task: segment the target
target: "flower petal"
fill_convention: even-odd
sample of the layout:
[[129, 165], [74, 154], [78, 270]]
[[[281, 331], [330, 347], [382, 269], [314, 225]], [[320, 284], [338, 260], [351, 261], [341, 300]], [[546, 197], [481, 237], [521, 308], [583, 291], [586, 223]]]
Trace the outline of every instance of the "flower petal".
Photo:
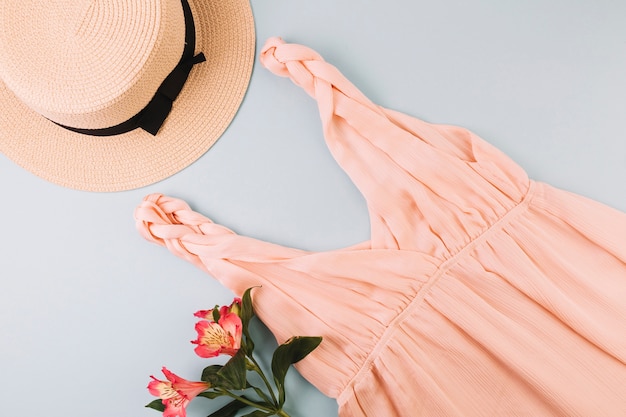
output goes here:
[[198, 338], [193, 343], [198, 345], [195, 351], [199, 356], [207, 358], [216, 356], [220, 354], [223, 347], [232, 347], [232, 341], [229, 335], [218, 323], [205, 321], [201, 321], [196, 324], [195, 328], [198, 334]]
[[200, 310], [194, 313], [194, 316], [203, 319], [210, 320], [212, 319], [213, 309], [209, 310]]
[[164, 417], [186, 417], [186, 407], [191, 400], [206, 389], [210, 388], [210, 384], [206, 382], [197, 382], [187, 380], [171, 372], [163, 366], [162, 371], [168, 381], [161, 381], [151, 375], [152, 380], [148, 386], [149, 392], [153, 395], [161, 398], [163, 403], [166, 407], [163, 413]]
[[237, 315], [233, 313], [227, 313], [229, 314], [222, 315], [219, 321], [219, 324], [223, 329], [230, 337], [230, 343], [228, 347], [239, 349], [241, 345], [242, 331], [243, 330], [241, 318]]

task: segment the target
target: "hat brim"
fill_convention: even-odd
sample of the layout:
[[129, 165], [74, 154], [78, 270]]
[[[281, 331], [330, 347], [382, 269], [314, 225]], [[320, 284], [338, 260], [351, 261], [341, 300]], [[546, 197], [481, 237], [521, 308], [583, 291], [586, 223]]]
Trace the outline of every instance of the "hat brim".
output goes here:
[[191, 164], [206, 152], [226, 130], [240, 106], [248, 86], [254, 62], [255, 46], [255, 27], [249, 0], [221, 0], [217, 2], [189, 0], [197, 30], [197, 49], [205, 54], [207, 61], [194, 67], [169, 116], [155, 137], [140, 129], [116, 136], [96, 137], [72, 132], [55, 124], [26, 106], [0, 80], [0, 151], [17, 164], [46, 180], [66, 187], [88, 191], [109, 192], [133, 189], [154, 183], [173, 175]]

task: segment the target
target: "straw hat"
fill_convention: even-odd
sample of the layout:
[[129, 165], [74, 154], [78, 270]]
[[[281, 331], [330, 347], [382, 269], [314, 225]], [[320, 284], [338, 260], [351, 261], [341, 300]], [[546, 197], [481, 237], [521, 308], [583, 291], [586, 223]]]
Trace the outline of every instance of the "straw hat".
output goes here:
[[254, 59], [255, 39], [253, 17], [248, 0], [1, 0], [0, 10], [0, 151], [22, 167], [47, 180], [71, 188], [94, 191], [116, 191], [136, 188], [159, 181], [185, 168], [207, 151], [223, 133], [239, 108], [248, 85]]

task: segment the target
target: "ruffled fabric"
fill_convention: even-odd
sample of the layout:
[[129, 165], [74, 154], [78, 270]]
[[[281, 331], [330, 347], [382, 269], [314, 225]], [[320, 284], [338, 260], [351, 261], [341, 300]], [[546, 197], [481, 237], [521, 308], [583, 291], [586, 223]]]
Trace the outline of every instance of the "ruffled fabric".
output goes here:
[[318, 253], [288, 248], [241, 236], [191, 210], [184, 201], [157, 194], [148, 196], [134, 212], [141, 235], [199, 267], [239, 294], [251, 286], [261, 285], [253, 294], [259, 316], [281, 342], [294, 335], [323, 335], [324, 343], [297, 366], [301, 374], [324, 393], [338, 399], [341, 417], [430, 416], [623, 416], [626, 409], [626, 215], [593, 201], [529, 180], [523, 170], [505, 155], [466, 129], [428, 123], [373, 104], [321, 56], [309, 48], [272, 38], [265, 44], [260, 58], [263, 65], [279, 76], [287, 77], [317, 100], [328, 148], [367, 199], [371, 223], [371, 240], [343, 250]]

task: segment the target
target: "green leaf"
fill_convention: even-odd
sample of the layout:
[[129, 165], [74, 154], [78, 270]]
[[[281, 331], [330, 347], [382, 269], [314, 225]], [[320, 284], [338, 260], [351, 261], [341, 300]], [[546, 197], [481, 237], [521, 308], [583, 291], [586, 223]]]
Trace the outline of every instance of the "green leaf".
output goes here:
[[297, 336], [288, 340], [277, 348], [273, 355], [271, 366], [272, 371], [276, 385], [279, 391], [279, 403], [281, 407], [284, 403], [285, 399], [284, 381], [290, 365], [301, 360], [314, 350], [322, 341], [322, 337], [311, 337]]
[[215, 399], [225, 394], [223, 393], [222, 393], [214, 391], [208, 391], [198, 394], [198, 397], [202, 397], [210, 399]]
[[218, 386], [229, 389], [241, 390], [246, 388], [247, 383], [246, 370], [246, 362], [245, 353], [240, 349], [217, 373], [218, 378], [219, 376]]
[[222, 365], [210, 365], [204, 369], [202, 373], [201, 380], [202, 381], [210, 383], [212, 387], [220, 386], [220, 377], [218, 374], [223, 367]]
[[165, 406], [160, 398], [151, 402], [144, 407], [149, 408], [151, 408], [161, 412], [164, 412], [165, 408]]
[[[233, 401], [224, 406], [211, 414], [207, 417], [234, 417], [238, 411], [248, 406], [248, 405], [237, 400], [233, 400]], [[244, 398], [246, 397], [241, 397]]]
[[243, 415], [242, 417], [265, 417], [269, 416], [274, 415], [266, 412], [262, 410], [256, 410], [251, 413]]
[[251, 287], [246, 290], [242, 296], [242, 301], [241, 308], [240, 317], [242, 321], [242, 331], [245, 338], [245, 344], [244, 344], [247, 355], [252, 355], [255, 346], [253, 341], [249, 333], [248, 329], [249, 323], [252, 318], [255, 314], [251, 298], [251, 290], [255, 287]]
[[247, 329], [248, 324], [251, 319], [254, 315], [254, 310], [251, 298], [251, 291], [254, 287], [247, 289], [242, 296], [242, 301], [240, 317], [243, 325], [243, 329]]
[[253, 352], [255, 347], [253, 340], [250, 336], [247, 328], [246, 327], [244, 331], [243, 329], [243, 333], [245, 337], [245, 342], [242, 343], [243, 348], [244, 348], [247, 355], [252, 355]]
[[252, 388], [259, 397], [266, 402], [266, 404], [271, 406], [272, 401], [271, 400], [267, 394], [261, 389], [255, 386], [250, 385], [246, 388]]
[[216, 305], [212, 311], [213, 320], [217, 323], [219, 320], [220, 319], [219, 306]]

